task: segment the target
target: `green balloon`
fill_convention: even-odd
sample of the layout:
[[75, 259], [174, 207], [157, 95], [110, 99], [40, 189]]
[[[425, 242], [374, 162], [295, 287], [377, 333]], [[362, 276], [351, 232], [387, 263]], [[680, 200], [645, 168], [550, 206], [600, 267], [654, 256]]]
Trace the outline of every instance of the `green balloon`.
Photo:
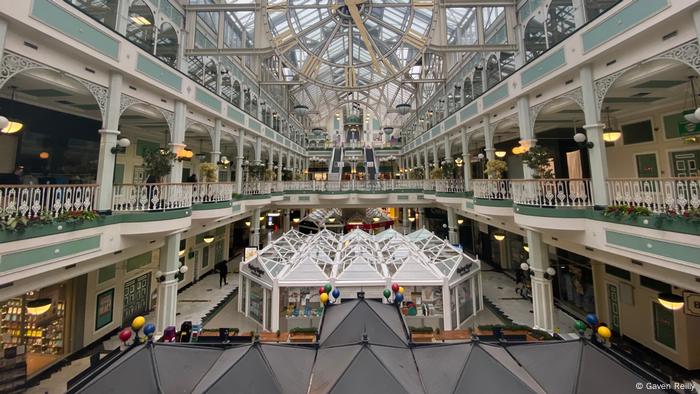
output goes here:
[[391, 295], [391, 290], [387, 289], [386, 288], [383, 292], [384, 297], [388, 299]]
[[330, 293], [332, 289], [332, 285], [330, 284], [325, 284], [324, 289], [326, 293]]
[[575, 328], [579, 331], [583, 331], [586, 329], [586, 325], [583, 321], [577, 320], [575, 323]]

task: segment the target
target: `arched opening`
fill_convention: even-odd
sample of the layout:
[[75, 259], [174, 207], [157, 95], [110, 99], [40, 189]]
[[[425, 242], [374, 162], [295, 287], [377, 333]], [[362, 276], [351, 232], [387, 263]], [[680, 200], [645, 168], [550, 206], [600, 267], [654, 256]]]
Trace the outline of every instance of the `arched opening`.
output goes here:
[[251, 100], [250, 114], [255, 118], [258, 118], [258, 101], [257, 97], [253, 96]]
[[474, 73], [472, 79], [473, 77], [473, 84], [472, 82], [473, 90], [473, 97], [475, 98], [480, 96], [484, 91], [483, 82], [482, 69], [478, 68], [477, 68]]
[[68, 2], [74, 6], [106, 26], [112, 29], [116, 29], [116, 23], [118, 11], [118, 6], [119, 0], [101, 0], [97, 1], [75, 0], [68, 0]]
[[462, 94], [463, 100], [462, 104], [465, 105], [469, 103], [473, 100], [472, 83], [470, 78], [468, 76], [464, 81], [462, 89]]
[[235, 106], [240, 108], [241, 91], [241, 87], [239, 82], [235, 79], [233, 82], [231, 93], [231, 97], [230, 102]]
[[515, 71], [515, 59], [513, 53], [507, 52], [500, 52], [500, 71], [501, 79], [505, 79]]
[[549, 7], [547, 17], [547, 24], [548, 46], [551, 47], [562, 41], [572, 33], [574, 32], [576, 28], [574, 16], [574, 9], [571, 0], [552, 0]]
[[116, 201], [127, 201], [133, 193], [148, 193], [149, 191], [137, 186], [146, 183], [156, 183], [165, 181], [165, 175], [159, 174], [149, 174], [144, 159], [152, 152], [162, 150], [169, 151], [172, 140], [169, 126], [160, 109], [155, 106], [144, 103], [138, 103], [128, 107], [121, 116], [119, 122], [120, 137], [128, 138], [132, 143], [124, 152], [117, 155], [116, 160], [114, 182], [115, 186], [114, 190]]
[[183, 160], [182, 177], [183, 182], [216, 182], [218, 179], [218, 173], [214, 173], [205, 170], [203, 164], [217, 164], [212, 162], [211, 154], [213, 147], [209, 127], [199, 123], [195, 123], [186, 129], [185, 134], [185, 139], [186, 149], [192, 152], [192, 157]]
[[229, 102], [233, 103], [233, 92], [231, 80], [230, 74], [229, 76], [228, 73], [222, 76], [222, 82], [221, 93], [224, 98]]
[[126, 38], [144, 50], [150, 53], [153, 53], [154, 47], [154, 30], [155, 21], [153, 13], [147, 4], [142, 0], [135, 0], [129, 8], [129, 16], [126, 33]]
[[499, 62], [495, 55], [491, 55], [488, 60], [486, 67], [486, 76], [487, 90], [499, 83], [500, 79]]
[[541, 20], [536, 16], [529, 21], [525, 29], [524, 38], [525, 53], [526, 61], [530, 61], [544, 52], [547, 48], [547, 43], [544, 26]]
[[159, 31], [157, 44], [156, 47], [156, 56], [170, 66], [175, 67], [177, 63], [178, 47], [178, 37], [176, 31], [170, 23], [163, 23]]
[[244, 89], [244, 103], [243, 101], [244, 107], [244, 111], [249, 114], [252, 114], [251, 110], [252, 106], [251, 96], [249, 88], [245, 88], [247, 89]]
[[206, 88], [211, 91], [215, 93], [217, 92], [217, 64], [213, 59], [209, 59], [204, 70], [204, 78], [203, 83]]

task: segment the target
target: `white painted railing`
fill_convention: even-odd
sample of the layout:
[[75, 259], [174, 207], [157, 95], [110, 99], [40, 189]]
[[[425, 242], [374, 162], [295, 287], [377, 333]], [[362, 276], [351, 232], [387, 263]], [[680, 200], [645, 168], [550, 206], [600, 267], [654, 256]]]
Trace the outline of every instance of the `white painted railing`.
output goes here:
[[460, 193], [464, 191], [464, 183], [462, 179], [445, 179], [441, 180], [435, 180], [435, 191], [443, 193]]
[[504, 200], [511, 199], [511, 180], [507, 179], [475, 179], [471, 181], [475, 199], [476, 198], [494, 200]]
[[230, 201], [232, 199], [234, 188], [234, 183], [228, 182], [219, 182], [217, 183], [196, 183], [192, 184], [193, 191], [192, 192], [192, 203], [195, 204], [214, 202]]
[[128, 184], [114, 185], [112, 205], [112, 212], [119, 212], [158, 211], [191, 207], [193, 199], [193, 184], [189, 183], [181, 183], [169, 184], [161, 183], [157, 184]]
[[252, 182], [248, 182], [243, 185], [242, 195], [253, 195], [270, 194], [272, 189], [272, 183], [263, 181], [256, 181]]
[[409, 190], [435, 190], [436, 186], [436, 182], [440, 182], [440, 192], [461, 192], [464, 188], [461, 180], [430, 180], [426, 181], [422, 180], [345, 180], [343, 181], [295, 181], [273, 182], [249, 182], [244, 184], [243, 194], [264, 194], [273, 191], [283, 191], [288, 192], [292, 191], [315, 192], [385, 192]]
[[56, 217], [65, 212], [84, 211], [94, 210], [96, 201], [98, 186], [93, 184], [77, 184], [75, 185], [0, 185], [0, 218], [19, 217], [33, 218], [44, 214]]
[[435, 190], [435, 181], [433, 180], [423, 180], [423, 190], [430, 191]]
[[514, 203], [524, 205], [544, 207], [591, 207], [593, 204], [590, 179], [531, 179], [525, 180], [519, 179], [511, 181], [511, 187], [512, 199]]
[[624, 205], [645, 207], [656, 213], [665, 213], [671, 210], [680, 214], [692, 209], [700, 209], [700, 177], [691, 178], [642, 178], [620, 179], [610, 179], [606, 180], [609, 205]]

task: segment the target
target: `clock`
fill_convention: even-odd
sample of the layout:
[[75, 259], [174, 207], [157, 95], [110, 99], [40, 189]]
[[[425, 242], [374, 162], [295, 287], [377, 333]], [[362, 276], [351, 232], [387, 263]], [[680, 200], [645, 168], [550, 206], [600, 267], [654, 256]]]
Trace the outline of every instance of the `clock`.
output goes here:
[[434, 5], [433, 1], [405, 0], [377, 1], [365, 0], [296, 0], [278, 1], [267, 5], [267, 27], [270, 40], [277, 54], [284, 63], [299, 74], [302, 79], [330, 89], [348, 91], [358, 91], [377, 86], [404, 73], [420, 59], [427, 47], [434, 23]]

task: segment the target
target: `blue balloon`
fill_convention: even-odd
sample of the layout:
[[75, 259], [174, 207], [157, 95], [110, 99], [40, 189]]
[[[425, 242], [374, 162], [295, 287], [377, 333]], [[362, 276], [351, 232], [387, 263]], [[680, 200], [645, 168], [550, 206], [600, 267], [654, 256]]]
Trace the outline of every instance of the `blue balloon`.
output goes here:
[[590, 313], [586, 315], [586, 320], [589, 325], [594, 326], [598, 324], [598, 318], [594, 313]]
[[337, 299], [338, 297], [339, 299], [340, 294], [340, 290], [337, 288], [335, 288], [332, 292], [332, 296]]
[[395, 299], [394, 297], [396, 304], [400, 304], [403, 300], [404, 298], [403, 294], [399, 293], [395, 293]]
[[156, 328], [155, 324], [151, 323], [149, 323], [144, 326], [143, 331], [145, 335], [150, 337], [155, 332]]

